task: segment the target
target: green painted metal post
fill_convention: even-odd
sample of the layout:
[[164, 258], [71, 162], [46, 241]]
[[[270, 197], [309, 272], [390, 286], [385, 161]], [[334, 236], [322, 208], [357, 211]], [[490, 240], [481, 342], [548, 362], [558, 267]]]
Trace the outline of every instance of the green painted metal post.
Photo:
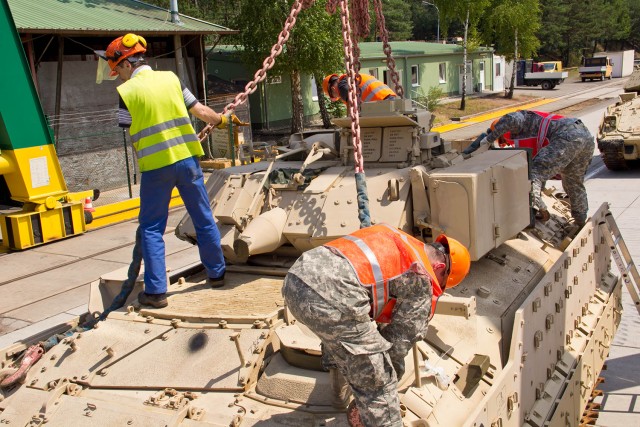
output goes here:
[[129, 164], [128, 152], [126, 135], [126, 131], [123, 127], [122, 129], [123, 143], [124, 149], [126, 166], [127, 178], [129, 197], [130, 199], [133, 198], [132, 187], [130, 170], [129, 169], [130, 165]]
[[231, 118], [229, 118], [228, 127], [228, 131], [229, 145], [231, 157], [231, 166], [235, 166], [235, 141], [233, 133], [233, 124]]
[[4, 65], [2, 80], [10, 83], [3, 86], [3, 93], [0, 99], [0, 149], [12, 150], [40, 146], [53, 143], [37, 93], [31, 77], [31, 74], [21, 41], [15, 28], [11, 12], [7, 0], [0, 0], [2, 10], [0, 14], [0, 50], [3, 54]]

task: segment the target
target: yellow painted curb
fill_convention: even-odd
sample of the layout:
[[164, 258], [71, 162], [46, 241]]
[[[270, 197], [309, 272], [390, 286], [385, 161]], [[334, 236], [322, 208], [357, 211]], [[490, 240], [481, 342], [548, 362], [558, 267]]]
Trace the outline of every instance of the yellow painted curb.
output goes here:
[[555, 97], [549, 99], [545, 99], [527, 104], [502, 109], [484, 114], [471, 117], [460, 122], [446, 124], [444, 125], [432, 128], [433, 131], [444, 133], [479, 123], [500, 117], [506, 114], [516, 111], [529, 109], [550, 103], [556, 101]]

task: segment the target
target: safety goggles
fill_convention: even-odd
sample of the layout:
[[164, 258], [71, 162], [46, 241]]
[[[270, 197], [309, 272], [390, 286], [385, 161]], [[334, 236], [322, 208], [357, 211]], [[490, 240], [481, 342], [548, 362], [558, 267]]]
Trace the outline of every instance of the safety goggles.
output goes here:
[[437, 242], [432, 242], [434, 243], [429, 243], [431, 246], [444, 255], [446, 268], [446, 277], [448, 277], [450, 273], [451, 269], [451, 259], [450, 257], [448, 248], [446, 247], [441, 243]]

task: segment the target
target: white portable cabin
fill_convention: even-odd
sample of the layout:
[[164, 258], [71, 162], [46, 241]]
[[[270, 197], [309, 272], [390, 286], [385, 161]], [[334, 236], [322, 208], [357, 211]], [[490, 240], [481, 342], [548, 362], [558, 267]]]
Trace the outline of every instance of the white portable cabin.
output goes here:
[[593, 57], [604, 57], [608, 56], [613, 64], [612, 67], [612, 77], [624, 77], [629, 76], [633, 72], [634, 58], [634, 50], [624, 50], [626, 51], [604, 52], [595, 53]]

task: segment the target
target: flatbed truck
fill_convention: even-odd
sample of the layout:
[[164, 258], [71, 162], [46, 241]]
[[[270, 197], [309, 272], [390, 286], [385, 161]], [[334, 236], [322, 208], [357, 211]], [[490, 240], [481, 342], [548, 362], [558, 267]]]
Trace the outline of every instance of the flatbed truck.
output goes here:
[[568, 76], [568, 72], [562, 71], [545, 72], [543, 67], [537, 63], [535, 63], [531, 60], [519, 60], [517, 64], [516, 85], [521, 86], [540, 86], [544, 90], [551, 90], [564, 81]]

